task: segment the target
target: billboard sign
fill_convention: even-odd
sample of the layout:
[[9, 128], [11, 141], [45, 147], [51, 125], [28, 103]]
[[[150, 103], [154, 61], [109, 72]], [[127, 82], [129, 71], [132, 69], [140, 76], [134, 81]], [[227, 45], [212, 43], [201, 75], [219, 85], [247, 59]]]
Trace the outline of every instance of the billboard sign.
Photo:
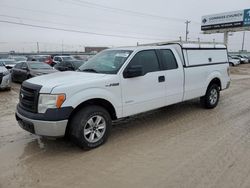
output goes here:
[[250, 27], [250, 9], [246, 9], [244, 10], [236, 11], [218, 14], [203, 16], [201, 22], [201, 30], [205, 31], [210, 30], [214, 30], [231, 28], [244, 27]]
[[244, 21], [243, 25], [246, 26], [250, 26], [250, 9], [246, 9], [245, 11], [244, 9], [244, 20], [242, 21]]

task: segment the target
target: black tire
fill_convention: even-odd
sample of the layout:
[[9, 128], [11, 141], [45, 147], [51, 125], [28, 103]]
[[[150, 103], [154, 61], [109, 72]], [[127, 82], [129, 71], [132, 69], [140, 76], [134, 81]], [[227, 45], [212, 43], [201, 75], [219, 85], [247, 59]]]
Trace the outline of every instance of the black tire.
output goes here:
[[234, 66], [234, 64], [230, 62], [230, 64], [229, 62], [230, 66]]
[[209, 109], [215, 108], [217, 105], [219, 101], [220, 95], [220, 90], [218, 85], [216, 84], [210, 84], [206, 92], [206, 95], [200, 98], [200, 102], [203, 107]]
[[[108, 112], [102, 107], [94, 105], [90, 105], [83, 108], [75, 114], [70, 123], [69, 133], [70, 137], [72, 140], [74, 142], [79, 146], [84, 149], [90, 149], [95, 148], [105, 143], [109, 135], [112, 124], [112, 121]], [[92, 121], [96, 123], [98, 117], [104, 118], [102, 120], [105, 124], [105, 128], [102, 133], [97, 127], [96, 129], [92, 128], [91, 132], [92, 133], [87, 134], [87, 130], [88, 132], [90, 128], [85, 128], [91, 124], [87, 123], [92, 119]], [[99, 134], [103, 135], [98, 139], [97, 132], [93, 132], [98, 130], [98, 134]], [[91, 143], [89, 140], [91, 140], [92, 136], [93, 134], [94, 141], [93, 139]], [[89, 139], [88, 141], [88, 137], [89, 135]], [[95, 140], [97, 141], [94, 140], [97, 139], [99, 140]]]

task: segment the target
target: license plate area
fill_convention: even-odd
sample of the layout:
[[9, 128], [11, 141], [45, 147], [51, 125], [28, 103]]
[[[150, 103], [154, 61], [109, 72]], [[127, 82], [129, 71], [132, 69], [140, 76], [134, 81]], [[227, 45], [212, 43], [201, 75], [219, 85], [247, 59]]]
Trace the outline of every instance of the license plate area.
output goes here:
[[25, 130], [32, 133], [35, 133], [34, 127], [33, 123], [20, 119], [18, 119], [18, 122], [20, 126], [21, 127]]

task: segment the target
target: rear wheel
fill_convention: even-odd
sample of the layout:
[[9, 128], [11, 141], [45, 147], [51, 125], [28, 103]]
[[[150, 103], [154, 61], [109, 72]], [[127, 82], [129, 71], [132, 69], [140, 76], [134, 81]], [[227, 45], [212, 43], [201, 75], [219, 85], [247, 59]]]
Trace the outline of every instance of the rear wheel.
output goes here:
[[211, 84], [208, 88], [205, 96], [204, 96], [200, 98], [200, 101], [203, 107], [210, 109], [215, 108], [217, 105], [219, 101], [220, 95], [220, 90], [218, 85], [216, 84]]
[[73, 141], [81, 147], [85, 149], [91, 149], [99, 146], [103, 144], [107, 139], [110, 132], [112, 122], [109, 113], [103, 108], [99, 106], [92, 105], [83, 108], [79, 111], [76, 114], [73, 118], [70, 125], [70, 135]]

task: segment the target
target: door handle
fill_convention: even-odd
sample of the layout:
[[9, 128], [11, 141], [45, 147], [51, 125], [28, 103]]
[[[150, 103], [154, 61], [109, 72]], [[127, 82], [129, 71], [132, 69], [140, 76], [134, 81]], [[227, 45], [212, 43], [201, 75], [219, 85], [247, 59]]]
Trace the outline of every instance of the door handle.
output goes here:
[[159, 76], [158, 78], [158, 82], [165, 82], [165, 76]]

